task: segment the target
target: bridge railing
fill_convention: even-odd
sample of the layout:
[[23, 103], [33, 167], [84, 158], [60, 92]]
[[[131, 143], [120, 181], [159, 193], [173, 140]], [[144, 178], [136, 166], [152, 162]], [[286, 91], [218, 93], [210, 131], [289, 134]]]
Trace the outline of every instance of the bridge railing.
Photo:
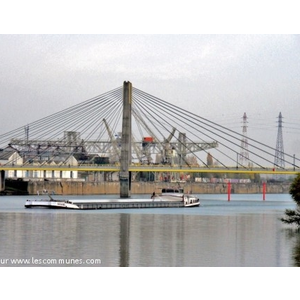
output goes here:
[[[202, 166], [193, 166], [189, 167], [185, 166], [174, 166], [150, 164], [151, 165], [133, 164], [129, 166], [129, 171], [136, 172], [170, 172], [193, 173], [234, 173], [249, 174], [253, 173], [262, 174], [295, 174], [300, 173], [300, 169], [291, 168], [283, 169], [276, 169], [271, 167], [261, 168], [248, 168], [224, 167], [215, 167], [209, 168]], [[97, 164], [91, 164], [74, 166], [70, 165], [43, 165], [39, 166], [35, 165], [24, 165], [7, 164], [3, 165], [0, 165], [0, 170], [8, 171], [11, 170], [25, 170], [32, 171], [36, 170], [55, 171], [77, 171], [106, 172], [119, 172], [120, 168], [119, 164], [105, 164], [101, 165]]]

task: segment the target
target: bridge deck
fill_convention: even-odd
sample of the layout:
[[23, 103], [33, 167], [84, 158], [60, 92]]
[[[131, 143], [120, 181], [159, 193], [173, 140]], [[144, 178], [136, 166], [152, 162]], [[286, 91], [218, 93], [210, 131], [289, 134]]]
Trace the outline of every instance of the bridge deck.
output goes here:
[[[172, 166], [152, 165], [132, 165], [129, 167], [129, 171], [134, 172], [168, 172], [191, 173], [230, 173], [253, 174], [287, 174], [291, 175], [296, 174], [300, 172], [300, 168], [294, 169], [295, 168], [283, 169], [274, 169], [269, 167], [263, 168], [254, 168], [250, 169], [242, 168], [231, 167], [225, 168], [212, 168], [192, 167], [190, 168], [177, 166], [171, 167]], [[77, 171], [100, 172], [120, 172], [120, 166], [114, 165], [91, 165], [69, 166], [64, 165], [60, 166], [42, 166], [20, 165], [0, 165], [0, 170], [8, 171], [9, 170], [29, 170], [62, 171]]]

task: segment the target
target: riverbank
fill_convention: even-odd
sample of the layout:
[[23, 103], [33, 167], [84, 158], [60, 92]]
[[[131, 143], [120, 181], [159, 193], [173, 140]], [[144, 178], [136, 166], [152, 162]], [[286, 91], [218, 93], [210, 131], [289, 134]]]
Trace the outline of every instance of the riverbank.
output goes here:
[[[6, 183], [6, 188], [5, 195], [20, 195], [24, 194], [31, 195], [36, 195], [39, 191], [46, 190], [52, 193], [53, 192], [58, 195], [76, 195], [119, 194], [120, 191], [119, 182], [88, 182], [56, 181], [29, 181], [27, 182], [11, 181]], [[191, 192], [197, 194], [225, 194], [228, 192], [228, 188], [227, 184], [221, 183], [195, 183], [183, 183], [179, 185], [183, 187], [185, 192]], [[131, 191], [132, 194], [151, 194], [154, 192], [159, 193], [162, 188], [173, 186], [178, 187], [178, 184], [173, 184], [162, 182], [132, 182]], [[231, 183], [231, 194], [254, 194], [263, 193], [263, 187], [262, 183]], [[288, 193], [289, 191], [290, 183], [267, 183], [266, 188], [266, 193], [275, 194]]]

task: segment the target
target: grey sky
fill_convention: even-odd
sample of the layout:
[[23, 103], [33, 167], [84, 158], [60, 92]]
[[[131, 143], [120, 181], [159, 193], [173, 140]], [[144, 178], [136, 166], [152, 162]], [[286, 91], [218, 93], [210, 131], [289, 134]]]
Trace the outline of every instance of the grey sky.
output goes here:
[[245, 111], [248, 116], [248, 135], [275, 147], [277, 131], [276, 122], [280, 111], [285, 121], [283, 134], [285, 151], [300, 158], [300, 122], [299, 118], [300, 104], [300, 35], [127, 35], [122, 35], [0, 35], [0, 91], [1, 105], [0, 114], [1, 126], [0, 133], [6, 132], [118, 87], [128, 80], [136, 87], [148, 93], [209, 119], [238, 131], [242, 132], [242, 116]]

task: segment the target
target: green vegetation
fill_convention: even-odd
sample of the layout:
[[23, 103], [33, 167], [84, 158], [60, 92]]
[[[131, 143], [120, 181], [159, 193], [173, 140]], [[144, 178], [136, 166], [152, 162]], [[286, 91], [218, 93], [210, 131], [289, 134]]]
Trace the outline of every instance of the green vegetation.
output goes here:
[[295, 210], [287, 209], [285, 211], [285, 217], [280, 219], [282, 220], [281, 221], [287, 224], [294, 224], [299, 227], [300, 227], [300, 173], [299, 173], [292, 183], [290, 189], [289, 193], [290, 193], [294, 201], [296, 202], [297, 206]]

